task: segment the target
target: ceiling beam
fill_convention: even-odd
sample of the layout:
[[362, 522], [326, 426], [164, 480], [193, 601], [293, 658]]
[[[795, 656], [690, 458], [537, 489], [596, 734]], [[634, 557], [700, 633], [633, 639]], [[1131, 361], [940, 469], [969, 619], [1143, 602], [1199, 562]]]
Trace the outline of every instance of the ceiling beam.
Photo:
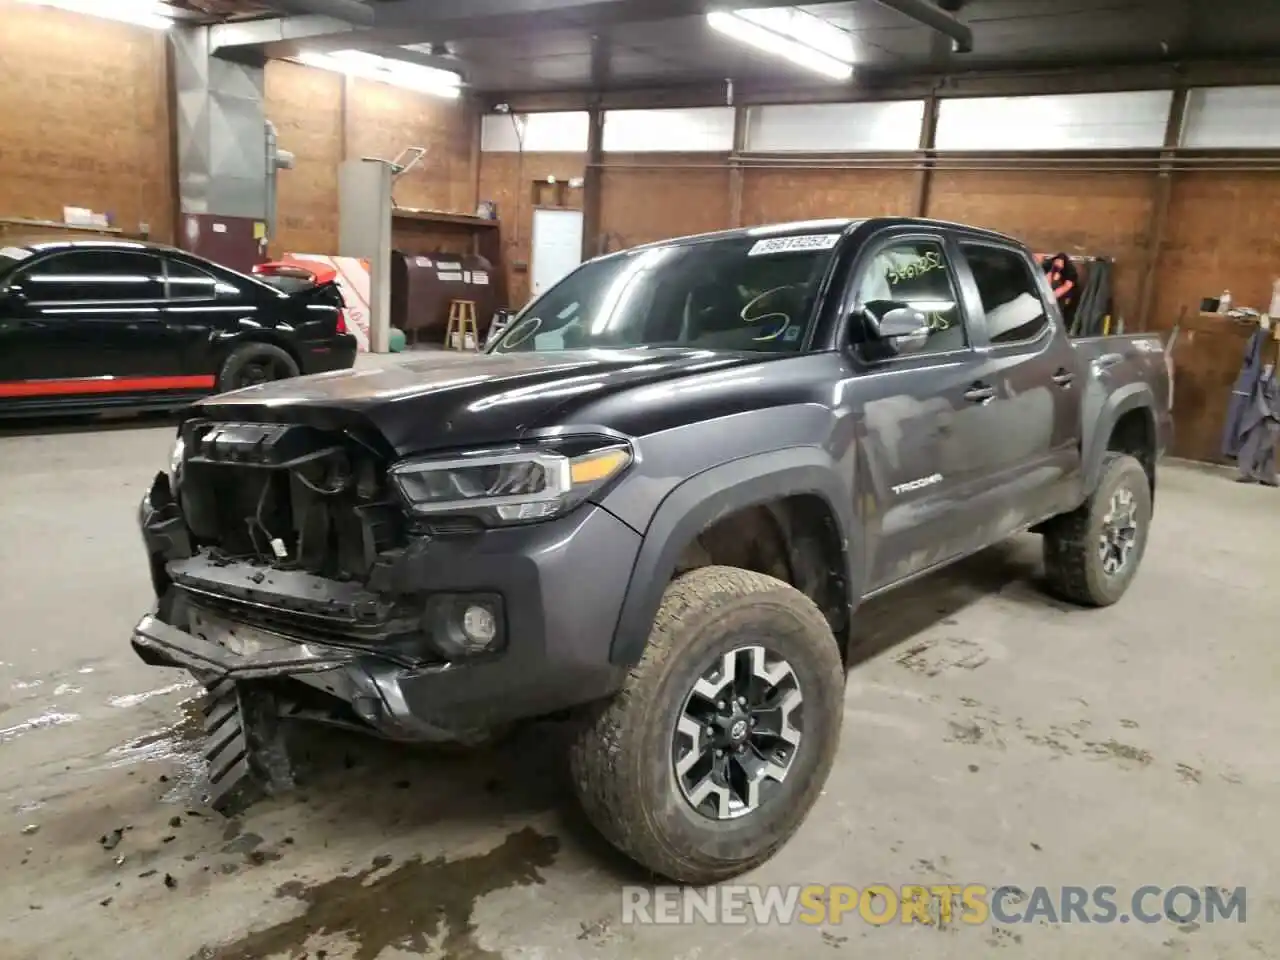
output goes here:
[[961, 53], [973, 52], [973, 36], [971, 28], [949, 13], [925, 0], [876, 0], [880, 5], [893, 10], [951, 39], [955, 51]]
[[[1245, 61], [1212, 60], [1154, 63], [1117, 62], [1058, 68], [1026, 65], [994, 70], [860, 73], [854, 84], [769, 84], [740, 80], [734, 83], [735, 102], [750, 105], [921, 99], [936, 93], [939, 98], [1030, 95], [1054, 93], [1081, 93], [1205, 86], [1280, 84], [1280, 59]], [[606, 109], [725, 106], [724, 83], [718, 81], [674, 86], [644, 86], [605, 91], [577, 90], [522, 93], [516, 91], [484, 93], [481, 108], [488, 111], [501, 102], [517, 113], [588, 109], [592, 104]]]
[[375, 12], [372, 6], [359, 0], [270, 0], [271, 6], [286, 14], [293, 15], [329, 17], [359, 26], [371, 26], [374, 22]]
[[426, 53], [397, 46], [380, 46], [361, 47], [369, 52], [385, 57], [436, 69], [449, 71], [459, 74], [465, 82], [467, 78], [466, 64], [457, 57], [447, 53]]
[[[349, 22], [322, 16], [300, 16], [214, 24], [209, 29], [211, 54], [232, 58], [242, 58], [255, 56], [259, 59], [272, 56], [281, 58], [296, 55], [298, 44], [316, 38], [352, 35], [355, 29]], [[273, 47], [281, 52], [272, 52]]]
[[[229, 48], [240, 47], [267, 57], [295, 56], [299, 41], [306, 41], [306, 49], [319, 52], [350, 47], [372, 50], [375, 45], [398, 46], [428, 42], [504, 37], [518, 37], [559, 27], [586, 26], [603, 31], [615, 25], [701, 16], [718, 4], [713, 0], [405, 0], [366, 6], [353, 0], [287, 0], [300, 8], [337, 2], [365, 7], [374, 13], [371, 21], [335, 15], [290, 17], [236, 24], [237, 32], [224, 32], [223, 55], [237, 55]], [[776, 6], [780, 0], [731, 0], [735, 9]], [[839, 0], [813, 0], [818, 6]], [[272, 0], [277, 8], [286, 5], [280, 0]]]

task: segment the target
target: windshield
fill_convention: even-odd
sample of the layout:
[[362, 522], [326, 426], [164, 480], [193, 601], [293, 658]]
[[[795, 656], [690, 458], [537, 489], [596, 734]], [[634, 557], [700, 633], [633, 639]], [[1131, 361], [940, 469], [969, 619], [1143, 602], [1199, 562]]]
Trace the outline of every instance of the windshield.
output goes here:
[[683, 346], [726, 351], [793, 352], [801, 349], [813, 317], [817, 294], [840, 236], [838, 232], [803, 236], [739, 237], [647, 248], [583, 265], [524, 309], [494, 348], [494, 352], [544, 352], [576, 349]]

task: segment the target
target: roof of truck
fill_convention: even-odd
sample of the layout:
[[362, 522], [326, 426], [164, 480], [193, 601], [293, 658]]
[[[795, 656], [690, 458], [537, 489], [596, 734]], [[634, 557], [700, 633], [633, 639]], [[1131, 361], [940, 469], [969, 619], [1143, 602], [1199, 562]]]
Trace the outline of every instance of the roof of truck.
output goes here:
[[1008, 243], [1021, 243], [1015, 238], [987, 229], [959, 223], [925, 218], [900, 216], [881, 216], [866, 218], [839, 218], [792, 221], [723, 230], [672, 238], [627, 248], [632, 250], [702, 242], [720, 239], [801, 235], [810, 233], [838, 231], [844, 233], [863, 226], [873, 228], [897, 226], [942, 227], [964, 231], [969, 234]]

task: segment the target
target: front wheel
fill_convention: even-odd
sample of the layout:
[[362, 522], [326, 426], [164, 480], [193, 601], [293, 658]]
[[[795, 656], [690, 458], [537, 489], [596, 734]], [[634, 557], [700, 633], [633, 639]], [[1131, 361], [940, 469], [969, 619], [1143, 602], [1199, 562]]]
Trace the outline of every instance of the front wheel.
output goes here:
[[698, 569], [674, 581], [666, 590], [643, 657], [630, 674], [624, 688], [583, 726], [571, 750], [571, 767], [580, 801], [593, 824], [616, 847], [648, 869], [674, 881], [699, 884], [723, 881], [769, 859], [802, 824], [821, 792], [837, 752], [843, 708], [844, 671], [837, 644], [825, 619], [810, 599], [778, 579], [736, 568], [714, 566]]
[[1074, 511], [1054, 518], [1045, 528], [1043, 547], [1047, 582], [1051, 592], [1066, 600], [1088, 606], [1100, 607], [1116, 603], [1129, 587], [1145, 552], [1152, 510], [1150, 481], [1141, 463], [1130, 455], [1109, 453], [1104, 461], [1098, 484], [1090, 498]]

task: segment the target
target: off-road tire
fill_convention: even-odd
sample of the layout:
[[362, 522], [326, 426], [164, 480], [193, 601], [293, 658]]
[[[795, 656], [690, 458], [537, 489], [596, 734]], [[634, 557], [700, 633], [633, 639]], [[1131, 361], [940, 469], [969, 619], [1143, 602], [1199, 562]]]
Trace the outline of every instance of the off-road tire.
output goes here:
[[208, 764], [206, 800], [213, 809], [227, 816], [234, 816], [260, 800], [293, 787], [293, 773], [274, 695], [258, 685], [222, 679], [208, 687], [202, 708], [206, 737], [204, 757]]
[[[1100, 607], [1116, 603], [1128, 588], [1141, 563], [1148, 537], [1152, 510], [1150, 481], [1141, 463], [1131, 455], [1108, 452], [1103, 463], [1098, 484], [1089, 498], [1075, 510], [1054, 518], [1045, 526], [1043, 542], [1043, 554], [1048, 590], [1059, 598], [1085, 606]], [[1135, 500], [1136, 539], [1128, 560], [1116, 574], [1108, 574], [1104, 569], [1097, 549], [1105, 516], [1114, 493], [1123, 486], [1129, 489]]]
[[297, 362], [285, 349], [273, 344], [257, 342], [249, 342], [237, 346], [225, 359], [218, 375], [217, 384], [219, 392], [226, 392], [244, 385], [239, 382], [245, 368], [255, 363], [270, 362], [277, 371], [274, 379], [284, 379], [298, 375], [301, 371]]
[[[580, 802], [592, 824], [618, 849], [656, 874], [677, 882], [703, 884], [727, 879], [767, 861], [801, 825], [821, 793], [837, 751], [843, 710], [844, 670], [838, 646], [825, 619], [810, 598], [778, 579], [738, 568], [711, 566], [695, 570], [673, 581], [666, 589], [641, 661], [630, 671], [622, 691], [587, 717], [570, 748], [570, 767]], [[803, 738], [778, 794], [753, 811], [732, 820], [714, 820], [695, 811], [683, 797], [672, 769], [670, 744], [688, 692], [703, 669], [719, 655], [752, 642], [764, 642], [791, 665], [803, 690]]]

